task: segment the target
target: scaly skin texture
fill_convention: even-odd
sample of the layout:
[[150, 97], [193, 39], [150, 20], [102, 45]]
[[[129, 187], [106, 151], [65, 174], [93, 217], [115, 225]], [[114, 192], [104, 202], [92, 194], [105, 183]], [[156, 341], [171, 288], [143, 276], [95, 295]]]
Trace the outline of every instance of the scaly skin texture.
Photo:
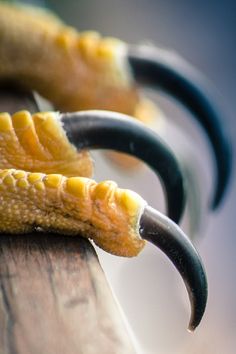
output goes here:
[[[80, 234], [91, 238], [104, 249], [117, 255], [134, 256], [143, 248], [145, 242], [139, 237], [138, 226], [139, 217], [145, 203], [138, 195], [129, 191], [118, 189], [113, 182], [98, 183], [81, 177], [90, 177], [92, 173], [92, 164], [88, 152], [78, 153], [74, 147], [69, 143], [61, 125], [58, 114], [54, 113], [39, 113], [32, 116], [24, 110], [12, 116], [6, 113], [0, 115], [0, 163], [1, 171], [0, 194], [0, 214], [1, 218], [0, 231], [13, 233], [28, 232], [36, 227], [72, 234]], [[97, 33], [91, 32], [79, 33], [75, 30], [66, 26], [54, 16], [38, 9], [13, 6], [0, 3], [0, 80], [15, 80], [30, 90], [34, 89], [50, 101], [60, 111], [75, 111], [87, 109], [104, 109], [117, 111], [135, 116], [142, 120], [148, 116], [150, 105], [140, 97], [133, 83], [125, 61], [126, 44], [118, 40], [109, 38], [103, 40]]]
[[17, 233], [26, 233], [38, 228], [74, 235], [78, 233], [82, 236], [92, 238], [98, 246], [113, 254], [132, 257], [138, 254], [144, 246], [145, 241], [140, 238], [138, 228], [140, 216], [145, 206], [145, 201], [137, 194], [128, 190], [119, 189], [114, 182], [108, 181], [97, 183], [93, 180], [83, 177], [68, 177], [85, 170], [88, 165], [88, 156], [77, 153], [75, 149], [69, 142], [61, 125], [59, 115], [53, 112], [37, 113], [32, 116], [26, 111], [21, 111], [11, 116], [6, 113], [0, 114], [0, 163], [2, 168], [0, 172], [0, 232]]
[[28, 111], [20, 111], [11, 116], [7, 113], [0, 114], [0, 168], [17, 168], [32, 172], [37, 171], [45, 173], [60, 173], [66, 176], [76, 176], [91, 177], [93, 172], [93, 168], [91, 159], [89, 153], [85, 151], [78, 153], [74, 146], [70, 144], [60, 123], [59, 114], [54, 112], [35, 113], [32, 117]]

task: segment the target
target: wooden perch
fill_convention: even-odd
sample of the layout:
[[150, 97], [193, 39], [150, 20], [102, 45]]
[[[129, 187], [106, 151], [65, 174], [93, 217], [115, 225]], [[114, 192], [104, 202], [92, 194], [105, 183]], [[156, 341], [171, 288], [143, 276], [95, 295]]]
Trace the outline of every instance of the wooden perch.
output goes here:
[[[95, 252], [89, 241], [78, 237], [56, 235], [56, 234], [37, 233], [28, 235], [0, 235], [0, 354], [7, 354], [117, 354], [135, 353], [118, 309], [99, 263]], [[37, 106], [29, 94], [4, 90], [0, 94], [0, 111], [8, 111], [12, 113], [19, 109], [37, 110]]]

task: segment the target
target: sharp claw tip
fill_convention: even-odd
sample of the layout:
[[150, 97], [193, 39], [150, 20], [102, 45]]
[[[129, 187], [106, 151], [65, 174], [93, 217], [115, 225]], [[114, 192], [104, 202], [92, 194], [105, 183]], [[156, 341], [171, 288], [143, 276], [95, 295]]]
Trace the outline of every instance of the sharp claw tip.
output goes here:
[[187, 329], [189, 333], [193, 333], [198, 326], [199, 325], [193, 322], [191, 320]]
[[187, 329], [189, 333], [193, 333], [196, 327], [191, 327], [193, 326], [189, 325], [188, 329]]
[[218, 196], [215, 196], [215, 197], [211, 203], [210, 204], [210, 209], [214, 211], [218, 209], [222, 203], [224, 198], [224, 196], [222, 195]]

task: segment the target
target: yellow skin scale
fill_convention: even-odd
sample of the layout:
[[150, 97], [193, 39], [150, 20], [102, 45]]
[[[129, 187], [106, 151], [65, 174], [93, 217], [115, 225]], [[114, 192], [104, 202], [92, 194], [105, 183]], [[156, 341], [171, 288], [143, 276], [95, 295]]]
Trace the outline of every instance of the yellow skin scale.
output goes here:
[[24, 233], [32, 231], [36, 228], [74, 235], [78, 233], [82, 236], [92, 238], [96, 244], [111, 253], [122, 256], [136, 256], [145, 245], [145, 241], [140, 238], [138, 228], [140, 217], [146, 204], [144, 200], [137, 194], [129, 190], [119, 189], [113, 181], [106, 181], [97, 184], [93, 179], [83, 177], [70, 177], [85, 171], [90, 175], [91, 171], [88, 167], [88, 156], [77, 153], [75, 148], [69, 142], [61, 124], [59, 114], [53, 112], [37, 113], [32, 116], [26, 111], [21, 111], [11, 116], [7, 113], [0, 113], [0, 155], [1, 159], [0, 182], [0, 232], [17, 233]]
[[75, 147], [69, 143], [62, 128], [58, 123], [59, 114], [51, 112], [33, 114], [33, 117], [28, 111], [22, 111], [15, 114], [11, 117], [8, 113], [1, 113], [0, 142], [0, 164], [1, 168], [19, 168], [28, 171], [41, 171], [45, 173], [52, 173], [57, 172], [69, 176], [74, 176], [78, 175], [83, 177], [90, 177], [93, 172], [93, 168], [92, 161], [88, 152], [84, 151], [78, 153]]
[[[51, 112], [39, 113], [31, 116], [29, 112], [23, 111], [10, 116], [7, 112], [0, 115], [0, 167], [2, 168], [0, 188], [1, 208], [0, 212], [1, 220], [0, 231], [13, 233], [28, 232], [37, 227], [72, 234], [80, 234], [91, 238], [104, 249], [117, 255], [134, 256], [143, 248], [145, 241], [141, 240], [138, 230], [139, 219], [145, 203], [138, 195], [130, 191], [120, 189], [112, 182], [97, 183], [84, 177], [91, 177], [93, 168], [91, 159], [88, 152], [77, 152], [67, 139], [60, 122], [59, 115]], [[58, 19], [49, 13], [35, 8], [16, 6], [0, 3], [0, 80], [14, 80], [29, 89], [35, 90], [50, 101], [61, 111], [75, 111], [94, 108], [112, 110], [132, 115], [143, 121], [155, 113], [152, 103], [140, 97], [129, 73], [124, 57], [126, 50], [126, 44], [118, 40], [109, 38], [102, 39], [96, 32], [85, 32], [80, 34], [72, 28], [66, 26]], [[131, 158], [127, 160], [130, 167]]]

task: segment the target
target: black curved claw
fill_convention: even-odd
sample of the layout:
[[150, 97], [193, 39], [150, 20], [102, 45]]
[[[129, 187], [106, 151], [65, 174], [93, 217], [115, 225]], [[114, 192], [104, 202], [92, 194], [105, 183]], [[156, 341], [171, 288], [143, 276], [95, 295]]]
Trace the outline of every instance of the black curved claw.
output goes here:
[[215, 209], [220, 204], [226, 189], [231, 174], [232, 164], [232, 150], [225, 129], [225, 124], [223, 121], [224, 116], [215, 101], [217, 101], [216, 96], [214, 99], [213, 89], [210, 90], [205, 78], [182, 59], [178, 56], [168, 51], [145, 47], [131, 47], [128, 53], [128, 59], [137, 82], [145, 85], [162, 89], [182, 102], [195, 116], [205, 130], [210, 140], [215, 155], [217, 172], [217, 177], [214, 195], [211, 208]]
[[175, 222], [179, 222], [185, 205], [185, 195], [182, 174], [178, 163], [174, 155], [165, 143], [159, 137], [159, 136], [142, 124], [127, 116], [118, 113], [106, 111], [88, 111], [84, 112], [61, 114], [61, 120], [70, 141], [79, 149], [89, 148], [90, 149], [109, 149], [130, 154], [142, 160], [152, 168], [156, 174], [160, 177], [165, 189], [167, 201], [168, 214]]
[[192, 331], [199, 325], [205, 310], [207, 299], [207, 282], [205, 273], [201, 261], [197, 252], [188, 238], [175, 223], [162, 214], [150, 207], [146, 207], [140, 221], [140, 236], [145, 239], [153, 243], [165, 253], [175, 266], [181, 275], [185, 283], [189, 295], [191, 306], [191, 316], [189, 326], [189, 330]]

